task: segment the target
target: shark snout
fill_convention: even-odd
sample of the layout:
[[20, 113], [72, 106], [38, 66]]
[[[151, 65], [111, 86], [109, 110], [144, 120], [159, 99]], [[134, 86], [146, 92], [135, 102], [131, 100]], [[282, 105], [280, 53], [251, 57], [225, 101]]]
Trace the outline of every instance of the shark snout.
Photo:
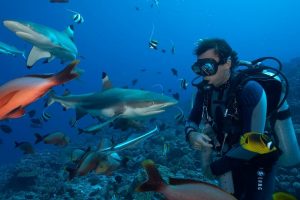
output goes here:
[[21, 23], [20, 23], [16, 21], [8, 20], [4, 20], [6, 21], [3, 21], [4, 26], [10, 30], [14, 32], [16, 32], [20, 30]]
[[30, 27], [25, 24], [22, 23], [17, 21], [11, 20], [6, 20], [4, 21], [3, 22], [4, 26], [10, 30], [11, 31], [16, 33], [19, 32], [24, 32], [26, 33], [31, 31]]

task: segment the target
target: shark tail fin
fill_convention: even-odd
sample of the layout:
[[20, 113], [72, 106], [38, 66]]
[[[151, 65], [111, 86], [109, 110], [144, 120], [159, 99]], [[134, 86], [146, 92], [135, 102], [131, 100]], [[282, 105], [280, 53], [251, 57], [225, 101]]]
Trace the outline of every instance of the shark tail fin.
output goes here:
[[61, 71], [56, 74], [53, 78], [54, 78], [55, 84], [56, 85], [62, 84], [71, 80], [79, 76], [79, 72], [78, 74], [76, 70], [74, 72], [75, 67], [78, 65], [79, 61], [80, 60], [75, 60], [72, 62]]

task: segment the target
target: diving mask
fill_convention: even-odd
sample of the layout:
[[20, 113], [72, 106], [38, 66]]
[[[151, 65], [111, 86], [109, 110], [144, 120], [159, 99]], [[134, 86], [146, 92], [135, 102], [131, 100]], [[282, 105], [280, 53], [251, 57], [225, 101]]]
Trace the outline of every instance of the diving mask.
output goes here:
[[204, 58], [206, 59], [198, 59], [192, 66], [192, 70], [197, 74], [201, 76], [209, 76], [214, 75], [217, 71], [219, 63], [213, 59], [209, 58]]

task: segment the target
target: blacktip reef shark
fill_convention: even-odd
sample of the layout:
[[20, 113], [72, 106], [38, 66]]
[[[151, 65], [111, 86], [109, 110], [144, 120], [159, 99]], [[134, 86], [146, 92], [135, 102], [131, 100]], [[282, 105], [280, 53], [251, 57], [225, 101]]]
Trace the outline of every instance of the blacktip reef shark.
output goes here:
[[30, 22], [21, 21], [5, 20], [3, 23], [5, 27], [6, 27], [17, 35], [17, 36], [33, 45], [33, 47], [28, 57], [27, 62], [27, 67], [30, 68], [41, 58], [45, 58], [47, 60], [44, 62], [50, 62], [55, 58], [59, 58], [62, 62], [71, 60], [75, 59], [78, 53], [77, 48], [73, 41], [73, 35], [74, 33], [72, 25], [68, 27], [65, 31], [61, 32], [49, 27], [42, 25]]
[[8, 44], [4, 43], [0, 41], [0, 52], [1, 54], [5, 54], [15, 56], [20, 54], [20, 56], [21, 54], [23, 58], [26, 59], [25, 54], [25, 52], [20, 50], [15, 47]]
[[171, 97], [158, 93], [147, 91], [135, 89], [128, 89], [113, 87], [105, 71], [102, 75], [103, 90], [99, 92], [78, 95], [56, 96], [52, 91], [49, 95], [48, 103], [47, 101], [48, 106], [56, 102], [60, 103], [64, 107], [67, 109], [72, 108], [76, 110], [76, 121], [83, 117], [84, 115], [89, 114], [94, 117], [107, 118], [112, 118], [118, 116], [118, 118], [135, 119], [141, 119], [139, 118], [150, 116], [164, 112], [164, 108], [177, 104], [177, 100]]

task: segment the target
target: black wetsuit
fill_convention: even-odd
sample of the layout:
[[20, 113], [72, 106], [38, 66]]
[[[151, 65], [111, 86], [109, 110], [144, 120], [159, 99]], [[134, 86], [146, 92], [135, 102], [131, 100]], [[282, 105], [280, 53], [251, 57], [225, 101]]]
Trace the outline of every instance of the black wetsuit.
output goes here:
[[[216, 124], [214, 130], [217, 136], [219, 143], [225, 142], [228, 146], [229, 150], [234, 145], [238, 143], [241, 135], [248, 132], [253, 132], [264, 133], [267, 113], [267, 98], [264, 89], [258, 82], [251, 80], [246, 83], [241, 91], [236, 96], [238, 112], [238, 119], [231, 119], [230, 124], [231, 127], [228, 127], [228, 123], [224, 119], [224, 114], [225, 110], [224, 103], [228, 94], [229, 87], [212, 88], [210, 95], [210, 99], [207, 107], [207, 111]], [[278, 157], [271, 155], [271, 157], [265, 156], [258, 156], [254, 159], [248, 160], [239, 159], [228, 157], [225, 152], [221, 158], [211, 164], [210, 167], [213, 173], [218, 176], [230, 171], [232, 171], [235, 194], [233, 195], [240, 200], [271, 200], [274, 187], [274, 166]], [[204, 101], [207, 101], [204, 94], [204, 91], [199, 89], [197, 93], [194, 105], [192, 109], [188, 120], [186, 124], [186, 129], [187, 139], [191, 130], [197, 130], [202, 119]], [[224, 140], [224, 131], [226, 129], [231, 131]]]

